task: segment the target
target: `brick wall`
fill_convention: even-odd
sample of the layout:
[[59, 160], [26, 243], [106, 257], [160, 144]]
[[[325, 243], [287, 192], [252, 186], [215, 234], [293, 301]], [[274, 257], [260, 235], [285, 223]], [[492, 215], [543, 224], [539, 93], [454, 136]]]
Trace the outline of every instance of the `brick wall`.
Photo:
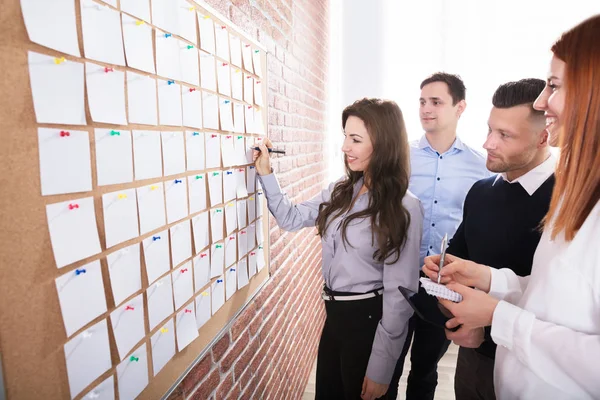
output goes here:
[[[324, 310], [319, 295], [322, 282], [320, 270], [320, 244], [314, 230], [306, 229], [298, 233], [282, 232], [271, 219], [270, 235], [271, 247], [271, 279], [262, 290], [206, 355], [189, 373], [171, 396], [169, 400], [192, 399], [297, 399], [301, 397], [316, 356], [318, 341], [324, 317]], [[324, 159], [328, 19], [328, 0], [207, 0], [209, 4], [268, 49], [268, 91], [269, 119], [268, 134], [277, 147], [284, 147], [288, 155], [273, 160], [273, 166], [283, 188], [296, 203], [315, 196], [324, 184], [326, 164]]]

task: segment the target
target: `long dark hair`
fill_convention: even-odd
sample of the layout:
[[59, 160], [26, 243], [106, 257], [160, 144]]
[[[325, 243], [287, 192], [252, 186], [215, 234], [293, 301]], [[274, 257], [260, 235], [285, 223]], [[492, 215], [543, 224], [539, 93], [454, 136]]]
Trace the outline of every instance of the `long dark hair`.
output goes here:
[[[345, 160], [347, 179], [337, 183], [333, 189], [330, 201], [321, 204], [316, 222], [319, 236], [323, 236], [332, 220], [341, 215], [349, 209], [353, 201], [354, 185], [364, 176], [369, 189], [369, 200], [367, 209], [352, 214], [345, 218], [341, 227], [343, 244], [351, 245], [347, 240], [346, 229], [353, 220], [361, 218], [370, 218], [372, 231], [372, 244], [377, 240], [378, 250], [372, 255], [376, 261], [393, 263], [397, 261], [406, 239], [406, 235], [410, 222], [410, 215], [402, 203], [409, 184], [409, 150], [406, 130], [401, 110], [395, 102], [364, 98], [345, 108], [342, 115], [342, 125], [345, 129], [347, 120], [351, 115], [360, 118], [367, 128], [373, 147], [373, 152], [365, 172], [352, 171]], [[388, 260], [392, 255], [394, 259]]]

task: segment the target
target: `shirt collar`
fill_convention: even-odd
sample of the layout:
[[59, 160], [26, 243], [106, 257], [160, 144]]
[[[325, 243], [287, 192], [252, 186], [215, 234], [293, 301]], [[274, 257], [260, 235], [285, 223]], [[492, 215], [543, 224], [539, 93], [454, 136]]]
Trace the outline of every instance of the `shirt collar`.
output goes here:
[[[424, 133], [421, 138], [418, 145], [419, 149], [424, 149], [429, 148], [433, 150], [433, 149], [427, 139], [426, 135]], [[463, 143], [457, 135], [456, 138], [452, 146], [451, 145], [451, 149], [464, 150], [464, 145]]]
[[501, 173], [497, 175], [494, 184], [501, 178], [511, 184], [518, 182], [527, 192], [530, 196], [534, 194], [545, 181], [555, 172], [556, 157], [551, 154], [544, 162], [513, 181], [508, 181], [506, 173]]

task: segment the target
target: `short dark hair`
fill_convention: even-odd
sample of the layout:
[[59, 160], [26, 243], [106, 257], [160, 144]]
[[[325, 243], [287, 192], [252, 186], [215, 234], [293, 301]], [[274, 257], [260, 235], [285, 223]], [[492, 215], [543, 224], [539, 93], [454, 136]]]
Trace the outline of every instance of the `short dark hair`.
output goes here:
[[531, 116], [543, 116], [545, 112], [536, 110], [533, 108], [533, 104], [545, 87], [545, 81], [534, 78], [530, 78], [526, 79], [522, 79], [518, 81], [510, 82], [500, 85], [494, 93], [492, 101], [493, 106], [497, 108], [510, 108], [521, 105], [529, 105], [531, 110]]
[[438, 82], [442, 82], [447, 84], [449, 93], [453, 100], [453, 105], [455, 105], [466, 98], [466, 88], [463, 81], [459, 75], [451, 74], [443, 72], [437, 72], [427, 78], [421, 83], [420, 88], [421, 90], [425, 86], [431, 83]]

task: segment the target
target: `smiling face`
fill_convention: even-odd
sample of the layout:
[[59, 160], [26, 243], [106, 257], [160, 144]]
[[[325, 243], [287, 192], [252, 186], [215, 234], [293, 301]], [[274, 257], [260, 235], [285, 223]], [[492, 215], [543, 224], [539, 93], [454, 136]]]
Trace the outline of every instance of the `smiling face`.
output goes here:
[[369, 164], [373, 151], [373, 147], [369, 133], [363, 121], [359, 118], [355, 116], [349, 116], [344, 127], [344, 134], [345, 138], [343, 143], [342, 150], [345, 155], [345, 160], [350, 170], [357, 172], [364, 172]]
[[455, 131], [460, 117], [466, 106], [464, 99], [454, 105], [448, 86], [445, 82], [433, 82], [423, 86], [421, 91], [420, 102], [420, 118], [422, 126], [425, 132], [429, 133], [433, 133], [449, 131]]
[[549, 142], [552, 147], [557, 147], [559, 143], [559, 131], [562, 122], [561, 117], [564, 108], [565, 98], [564, 76], [566, 63], [554, 56], [553, 56], [550, 67], [550, 71], [546, 86], [543, 91], [534, 103], [534, 108], [541, 111], [544, 111], [546, 119], [546, 129], [550, 137]]

